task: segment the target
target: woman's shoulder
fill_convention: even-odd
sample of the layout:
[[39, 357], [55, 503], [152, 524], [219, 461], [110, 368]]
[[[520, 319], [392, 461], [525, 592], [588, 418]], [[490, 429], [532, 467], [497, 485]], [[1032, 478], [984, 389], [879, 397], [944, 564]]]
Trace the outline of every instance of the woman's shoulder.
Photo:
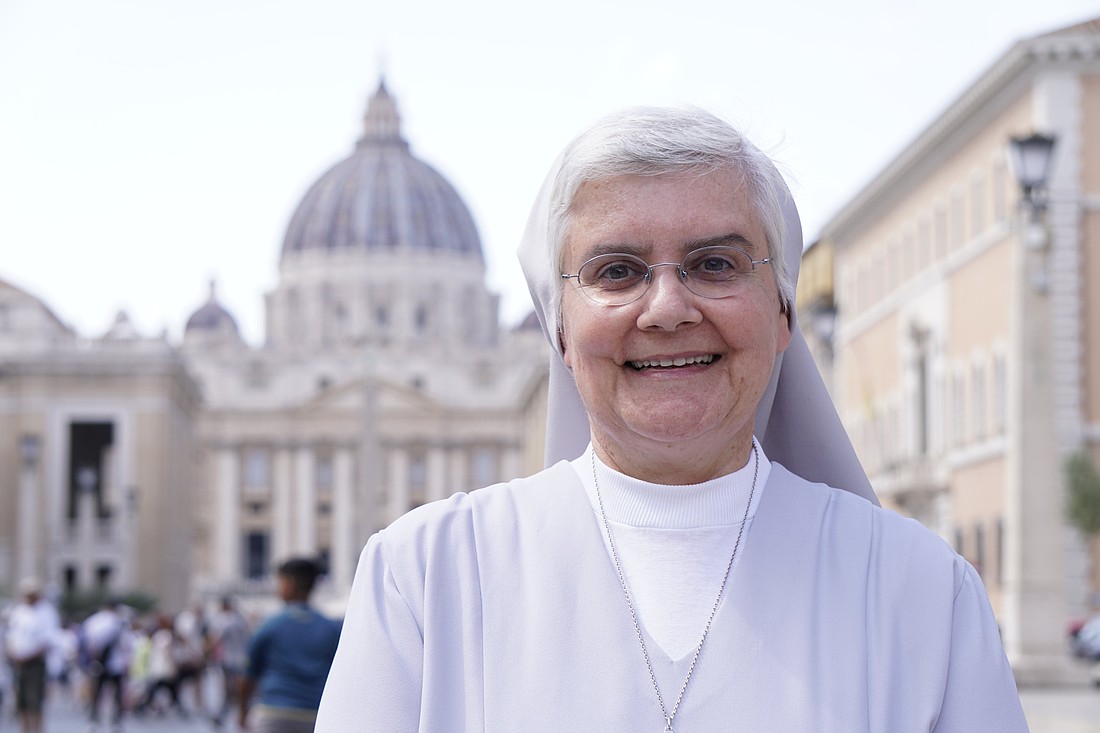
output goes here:
[[810, 482], [792, 473], [778, 464], [773, 464], [773, 480], [768, 487], [776, 502], [794, 520], [815, 524], [832, 539], [826, 546], [848, 553], [865, 552], [870, 569], [874, 567], [888, 573], [915, 570], [926, 576], [931, 573], [951, 582], [956, 589], [962, 584], [967, 562], [939, 535], [915, 519], [874, 504], [853, 493], [824, 484]]

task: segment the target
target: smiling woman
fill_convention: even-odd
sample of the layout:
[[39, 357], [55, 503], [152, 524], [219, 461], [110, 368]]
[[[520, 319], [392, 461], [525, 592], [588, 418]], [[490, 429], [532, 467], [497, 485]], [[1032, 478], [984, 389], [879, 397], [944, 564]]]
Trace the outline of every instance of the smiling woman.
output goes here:
[[421, 507], [371, 538], [363, 553], [315, 730], [324, 733], [349, 730], [838, 731], [1027, 731], [1018, 695], [981, 582], [972, 568], [929, 530], [878, 507], [802, 340], [792, 303], [802, 236], [790, 194], [772, 163], [733, 128], [699, 109], [631, 109], [612, 116], [582, 134], [566, 149], [537, 199], [519, 255], [545, 332], [553, 348], [548, 415], [548, 468], [537, 475]]
[[[791, 335], [775, 276], [763, 270], [745, 272], [705, 298], [678, 267], [654, 271], [644, 296], [622, 305], [600, 303], [569, 288], [563, 295], [560, 335], [565, 365], [572, 371], [590, 420], [593, 448], [607, 465], [626, 474], [661, 484], [694, 484], [727, 474], [745, 465], [751, 449], [755, 409], [770, 379], [776, 355], [786, 349]], [[626, 175], [586, 182], [577, 189], [571, 208], [571, 223], [562, 258], [566, 268], [580, 265], [610, 242], [658, 262], [693, 259], [692, 242], [734, 238], [762, 260], [767, 260], [767, 238], [736, 171], [727, 168], [701, 174], [694, 171], [656, 176]], [[637, 363], [658, 363], [660, 368], [636, 369]]]

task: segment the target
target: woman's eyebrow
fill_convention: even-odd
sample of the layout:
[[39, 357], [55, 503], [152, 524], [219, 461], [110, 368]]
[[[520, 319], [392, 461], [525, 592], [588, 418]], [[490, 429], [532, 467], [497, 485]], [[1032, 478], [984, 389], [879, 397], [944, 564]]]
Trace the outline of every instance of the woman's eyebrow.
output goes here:
[[[581, 263], [595, 257], [607, 254], [629, 254], [645, 259], [651, 252], [653, 246], [617, 241], [597, 242], [586, 250], [580, 257]], [[731, 246], [746, 250], [750, 254], [755, 253], [755, 247], [752, 241], [738, 232], [729, 233], [706, 238], [686, 241], [681, 247], [681, 251], [686, 254], [701, 248], [715, 246]]]
[[649, 251], [648, 247], [636, 244], [621, 242], [601, 242], [593, 245], [584, 252], [581, 256], [582, 261], [586, 261], [594, 257], [607, 254], [627, 254], [642, 257]]
[[731, 246], [746, 250], [750, 252], [755, 249], [754, 243], [742, 234], [735, 232], [702, 239], [692, 240], [686, 243], [684, 248], [685, 252], [691, 251], [705, 247], [718, 246]]

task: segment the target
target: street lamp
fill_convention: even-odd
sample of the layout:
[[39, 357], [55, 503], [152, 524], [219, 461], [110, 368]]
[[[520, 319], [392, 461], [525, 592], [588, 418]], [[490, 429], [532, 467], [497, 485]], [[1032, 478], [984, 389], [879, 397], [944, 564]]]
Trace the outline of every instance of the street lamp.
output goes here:
[[1026, 137], [1015, 136], [1010, 139], [1009, 157], [1023, 196], [1021, 206], [1027, 211], [1021, 239], [1027, 252], [1034, 253], [1028, 256], [1028, 278], [1035, 292], [1045, 294], [1049, 286], [1045, 253], [1049, 240], [1049, 233], [1043, 218], [1047, 203], [1047, 187], [1055, 141], [1055, 136], [1034, 133]]
[[1034, 221], [1046, 207], [1046, 189], [1055, 141], [1055, 136], [1034, 133], [1026, 137], [1015, 136], [1011, 138], [1009, 151], [1011, 163], [1024, 197], [1023, 201]]

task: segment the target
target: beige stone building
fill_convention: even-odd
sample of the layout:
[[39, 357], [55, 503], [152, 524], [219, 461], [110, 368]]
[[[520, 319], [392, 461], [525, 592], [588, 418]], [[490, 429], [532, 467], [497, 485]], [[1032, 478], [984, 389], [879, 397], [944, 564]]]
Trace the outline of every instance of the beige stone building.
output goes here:
[[199, 452], [194, 427], [202, 402], [197, 386], [176, 350], [162, 338], [141, 338], [122, 315], [101, 339], [82, 339], [57, 319], [40, 300], [0, 280], [0, 587], [12, 591], [20, 578], [33, 575], [51, 582], [59, 590], [86, 590], [98, 587], [119, 590], [140, 590], [157, 595], [167, 607], [178, 608], [187, 601], [193, 566], [194, 527], [188, 519], [199, 500], [195, 460]]
[[[1001, 626], [1008, 654], [1021, 681], [1056, 679], [1067, 671], [1065, 632], [1068, 620], [1088, 613], [1091, 596], [1084, 545], [1065, 520], [1062, 467], [1068, 454], [1083, 448], [1100, 464], [1100, 300], [1095, 287], [1100, 275], [1100, 19], [1018, 42], [1003, 55], [826, 225], [808, 257], [835, 258], [832, 395], [882, 501], [934, 528], [980, 570]], [[1056, 137], [1045, 210], [1032, 220], [1007, 154], [1011, 138], [1035, 133]], [[799, 296], [820, 303], [819, 292]]]
[[484, 256], [473, 219], [456, 191], [439, 173], [409, 152], [394, 99], [382, 84], [369, 101], [362, 134], [351, 154], [314, 182], [291, 219], [279, 257], [279, 282], [266, 297], [266, 340], [260, 348], [245, 344], [211, 284], [209, 301], [188, 318], [182, 344], [139, 337], [123, 320], [103, 339], [81, 339], [51, 314], [47, 305], [15, 288], [0, 289], [0, 586], [11, 588], [21, 575], [36, 573], [63, 588], [146, 588], [175, 610], [191, 599], [225, 593], [264, 594], [275, 562], [294, 554], [317, 555], [330, 567], [327, 593], [335, 604], [345, 597], [359, 553], [369, 535], [415, 505], [541, 469], [547, 352], [534, 318], [511, 330], [499, 327], [497, 297], [486, 289]]

